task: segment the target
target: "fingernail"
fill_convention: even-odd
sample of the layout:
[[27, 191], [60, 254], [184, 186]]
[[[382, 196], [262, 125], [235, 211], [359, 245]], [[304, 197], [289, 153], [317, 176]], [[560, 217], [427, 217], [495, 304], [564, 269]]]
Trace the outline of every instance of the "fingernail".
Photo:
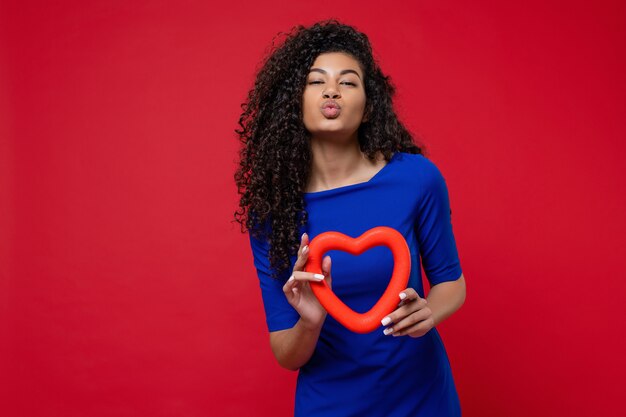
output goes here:
[[309, 248], [308, 245], [305, 245], [302, 251], [303, 253], [307, 252]]
[[314, 274], [314, 278], [321, 280], [322, 280], [326, 277], [324, 275], [320, 274]]
[[289, 279], [287, 280], [290, 281], [291, 281], [295, 279], [294, 275], [291, 275]]
[[399, 294], [400, 299], [403, 300], [408, 296], [406, 294], [402, 292], [402, 293]]
[[387, 326], [391, 321], [390, 317], [386, 317], [382, 319], [381, 322], [383, 326]]
[[306, 232], [302, 234], [301, 239], [302, 240], [303, 240], [306, 234]]
[[384, 335], [388, 335], [392, 333], [393, 332], [393, 328], [388, 328], [383, 331]]

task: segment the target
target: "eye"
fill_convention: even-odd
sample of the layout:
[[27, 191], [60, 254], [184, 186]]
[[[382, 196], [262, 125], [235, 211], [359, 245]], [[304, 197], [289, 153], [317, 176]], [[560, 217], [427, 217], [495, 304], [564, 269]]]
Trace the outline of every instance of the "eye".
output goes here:
[[[322, 81], [312, 81], [308, 83], [309, 85], [316, 84], [320, 84], [324, 82]], [[356, 84], [351, 82], [345, 81], [347, 82], [342, 82], [341, 84], [349, 85], [352, 86], [356, 86]]]

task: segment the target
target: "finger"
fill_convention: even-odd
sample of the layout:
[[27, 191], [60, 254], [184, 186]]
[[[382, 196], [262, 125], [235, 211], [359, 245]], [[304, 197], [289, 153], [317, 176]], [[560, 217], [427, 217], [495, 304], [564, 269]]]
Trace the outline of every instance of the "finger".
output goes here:
[[308, 259], [309, 249], [308, 245], [304, 245], [299, 252], [298, 257], [295, 263], [294, 264], [293, 271], [300, 271], [304, 270], [304, 268]]
[[412, 289], [408, 289], [401, 292], [407, 294], [407, 298], [401, 301], [397, 309], [381, 320], [381, 324], [384, 326], [401, 321], [405, 317], [423, 308], [427, 305], [427, 300], [423, 298], [419, 298], [419, 295]]
[[408, 335], [412, 337], [421, 337], [429, 331], [434, 327], [434, 322], [431, 316], [430, 318], [419, 322], [400, 331], [392, 333], [395, 336], [401, 336]]
[[399, 307], [403, 306], [416, 299], [420, 298], [418, 293], [412, 288], [406, 288], [408, 289], [404, 290], [399, 293], [399, 297], [401, 301], [398, 303], [398, 307]]
[[408, 299], [404, 299], [402, 300], [398, 303], [397, 307], [400, 307], [406, 305], [406, 304], [411, 301], [406, 300]]
[[299, 283], [299, 281], [295, 280], [294, 276], [292, 275], [285, 283], [283, 286], [283, 292], [286, 293], [290, 293], [294, 287], [296, 287]]
[[290, 304], [297, 303], [299, 299], [300, 293], [300, 287], [302, 283], [296, 280], [291, 276], [284, 285], [283, 290], [285, 296]]
[[331, 274], [332, 261], [330, 256], [325, 256], [322, 262], [322, 272], [324, 276], [330, 276]]
[[398, 308], [386, 317], [381, 320], [381, 324], [385, 326], [390, 325], [395, 325], [399, 324], [402, 320], [420, 310], [426, 306], [426, 301], [427, 300], [423, 299], [411, 301], [404, 305]]
[[293, 276], [295, 281], [308, 281], [321, 282], [325, 277], [324, 275], [310, 272], [300, 271], [294, 271], [292, 275]]
[[332, 261], [330, 256], [325, 256], [322, 262], [322, 270], [323, 274], [326, 278], [326, 281], [328, 285], [332, 288], [332, 275], [331, 273]]
[[408, 315], [391, 326], [393, 329], [391, 332], [396, 335], [401, 335], [403, 331], [410, 327], [427, 319], [431, 318], [432, 313], [428, 307], [426, 307]]
[[399, 293], [399, 296], [400, 300], [406, 300], [408, 301], [417, 299], [421, 298], [417, 292], [412, 288], [407, 288]]
[[300, 257], [304, 248], [307, 246], [308, 246], [308, 237], [306, 233], [303, 233], [301, 236], [299, 247], [297, 252], [297, 256]]
[[307, 233], [306, 232], [302, 234], [299, 248], [298, 252], [299, 256], [303, 248], [309, 244], [309, 238]]

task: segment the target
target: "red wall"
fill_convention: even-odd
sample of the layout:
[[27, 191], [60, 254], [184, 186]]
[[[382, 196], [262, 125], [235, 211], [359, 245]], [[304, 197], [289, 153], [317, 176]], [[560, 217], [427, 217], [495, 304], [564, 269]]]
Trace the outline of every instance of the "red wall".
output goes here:
[[301, 3], [267, 2], [142, 1], [126, 2], [2, 2], [0, 6], [0, 358], [0, 413], [9, 416], [240, 416], [288, 416], [293, 408], [295, 374], [278, 367], [271, 354], [248, 237], [231, 220], [238, 203], [233, 177], [238, 146], [233, 130], [257, 65], [276, 32], [333, 16], [368, 33], [382, 66], [398, 86], [397, 108], [406, 125], [422, 136], [449, 186], [455, 234], [468, 289], [465, 306], [439, 327], [447, 347], [465, 416], [620, 416], [626, 345], [624, 294], [626, 185], [625, 2], [568, 2], [418, 1], [381, 9], [379, 3], [358, 1]]

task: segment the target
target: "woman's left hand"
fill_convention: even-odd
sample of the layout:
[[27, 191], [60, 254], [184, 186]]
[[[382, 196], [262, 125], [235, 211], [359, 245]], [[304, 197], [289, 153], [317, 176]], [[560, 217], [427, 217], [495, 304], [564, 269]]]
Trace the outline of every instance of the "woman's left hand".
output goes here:
[[399, 294], [401, 301], [398, 308], [384, 318], [381, 322], [384, 326], [388, 326], [384, 331], [385, 335], [401, 336], [408, 335], [415, 338], [422, 336], [434, 327], [434, 320], [426, 299], [420, 297], [418, 293], [412, 288], [407, 288]]

